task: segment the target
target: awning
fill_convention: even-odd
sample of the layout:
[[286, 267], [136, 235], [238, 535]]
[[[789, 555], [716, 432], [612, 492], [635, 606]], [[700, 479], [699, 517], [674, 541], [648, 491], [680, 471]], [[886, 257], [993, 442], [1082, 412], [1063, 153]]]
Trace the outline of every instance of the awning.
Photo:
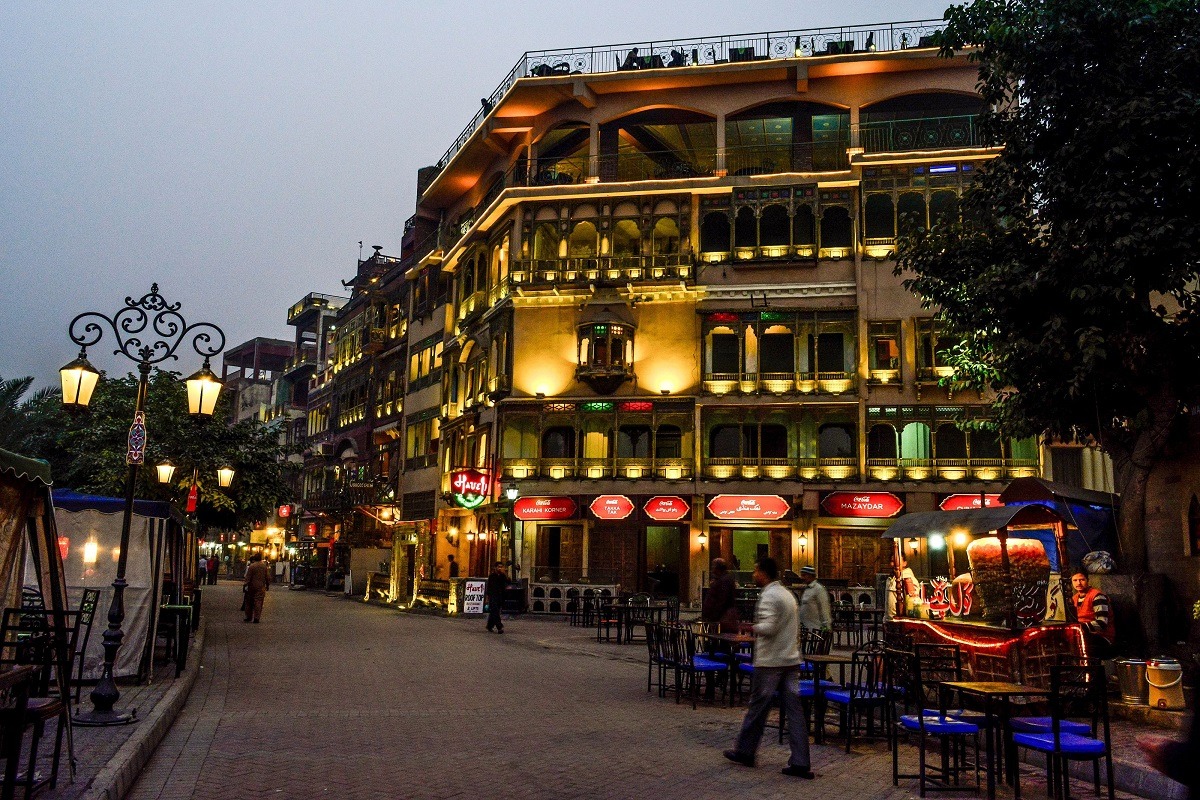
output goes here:
[[933, 534], [949, 535], [953, 533], [964, 532], [971, 535], [985, 535], [1000, 528], [1019, 525], [1046, 525], [1061, 522], [1059, 515], [1042, 505], [992, 507], [951, 511], [937, 511], [913, 513], [901, 517], [881, 534], [883, 538], [921, 538]]
[[1000, 495], [1000, 501], [1006, 504], [1028, 502], [1042, 502], [1067, 501], [1097, 506], [1114, 507], [1119, 504], [1119, 495], [1080, 488], [1035, 477], [1014, 479]]
[[26, 457], [0, 448], [0, 473], [6, 474], [19, 479], [48, 486], [52, 485], [49, 463], [45, 461]]
[[[118, 498], [83, 494], [67, 489], [55, 489], [53, 493], [53, 503], [58, 508], [73, 512], [87, 510], [93, 510], [108, 514], [124, 512], [125, 502], [123, 498]], [[168, 502], [135, 499], [133, 511], [136, 515], [153, 518], [171, 518], [172, 510]]]

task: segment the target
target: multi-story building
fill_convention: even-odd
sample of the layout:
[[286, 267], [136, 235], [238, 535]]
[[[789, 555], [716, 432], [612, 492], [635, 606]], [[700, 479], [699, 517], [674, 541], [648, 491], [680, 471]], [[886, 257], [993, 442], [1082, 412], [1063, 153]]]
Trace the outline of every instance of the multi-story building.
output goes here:
[[275, 394], [277, 380], [284, 371], [294, 354], [293, 344], [285, 340], [262, 337], [256, 337], [245, 342], [227, 349], [222, 356], [222, 381], [226, 391], [231, 394], [231, 423], [252, 418], [265, 419], [271, 417], [271, 409], [277, 405]]
[[[1010, 478], [1038, 473], [1037, 443], [1004, 439], [968, 424], [988, 418], [986, 397], [953, 391], [936, 320], [893, 272], [896, 237], [908, 226], [929, 226], [955, 214], [959, 192], [994, 151], [980, 145], [975, 67], [964, 58], [940, 58], [930, 38], [940, 24], [932, 21], [622, 47], [526, 53], [434, 169], [421, 171], [417, 207], [404, 252], [411, 295], [401, 514], [407, 520], [433, 520], [420, 533], [421, 573], [442, 576], [451, 551], [477, 575], [495, 555], [519, 563], [536, 608], [551, 610], [566, 584], [617, 584], [633, 590], [676, 584], [683, 601], [693, 601], [717, 554], [745, 568], [766, 553], [795, 568], [812, 562], [825, 578], [872, 585], [891, 555], [878, 534], [896, 512], [934, 509], [949, 495], [996, 494]], [[451, 475], [471, 468], [493, 479], [484, 496], [456, 496]], [[511, 514], [498, 492], [501, 481], [514, 481], [521, 496]]]

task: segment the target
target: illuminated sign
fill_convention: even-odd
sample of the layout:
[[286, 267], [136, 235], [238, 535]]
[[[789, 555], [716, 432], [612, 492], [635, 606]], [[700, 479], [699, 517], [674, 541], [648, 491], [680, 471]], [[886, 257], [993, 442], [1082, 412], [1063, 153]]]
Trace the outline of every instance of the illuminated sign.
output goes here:
[[482, 504], [491, 496], [491, 475], [474, 469], [462, 469], [451, 472], [450, 486], [456, 504], [461, 507], [471, 509], [475, 508]]
[[682, 498], [675, 496], [656, 496], [647, 501], [643, 507], [644, 512], [653, 521], [676, 521], [686, 518], [690, 513], [690, 504]]
[[280, 505], [277, 514], [279, 518], [287, 518], [291, 516], [291, 505]]
[[526, 497], [518, 499], [513, 505], [513, 513], [516, 519], [524, 521], [545, 521], [571, 519], [575, 516], [578, 507], [572, 498], [560, 496], [554, 497]]
[[778, 495], [722, 495], [715, 496], [708, 501], [707, 508], [710, 514], [717, 519], [730, 520], [759, 520], [772, 521], [782, 519], [791, 511], [791, 503]]
[[904, 502], [894, 494], [886, 492], [860, 492], [836, 491], [828, 494], [821, 502], [822, 509], [831, 516], [860, 518], [889, 518], [898, 515], [904, 508]]
[[635, 505], [628, 497], [621, 495], [602, 495], [595, 498], [591, 503], [589, 509], [596, 518], [603, 520], [620, 520], [629, 517], [635, 509]]
[[[946, 511], [978, 509], [983, 507], [980, 494], [953, 494], [945, 497], [939, 504], [940, 509]], [[1002, 506], [999, 494], [987, 494], [981, 496], [985, 499], [986, 507], [997, 507]]]

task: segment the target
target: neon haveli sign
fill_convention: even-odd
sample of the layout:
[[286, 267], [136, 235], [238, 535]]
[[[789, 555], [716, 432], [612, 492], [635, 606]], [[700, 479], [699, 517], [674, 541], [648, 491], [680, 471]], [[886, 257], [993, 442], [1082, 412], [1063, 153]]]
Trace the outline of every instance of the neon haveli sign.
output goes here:
[[455, 504], [462, 508], [473, 509], [483, 504], [491, 496], [492, 480], [491, 475], [474, 469], [463, 469], [452, 472], [450, 482], [451, 490]]

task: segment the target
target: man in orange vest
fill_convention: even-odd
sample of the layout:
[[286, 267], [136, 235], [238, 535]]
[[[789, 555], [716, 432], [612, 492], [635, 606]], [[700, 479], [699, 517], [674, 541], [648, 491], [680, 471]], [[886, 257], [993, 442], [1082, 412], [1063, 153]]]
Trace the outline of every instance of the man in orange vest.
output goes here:
[[1087, 655], [1103, 659], [1111, 657], [1115, 640], [1115, 626], [1108, 597], [1098, 589], [1090, 587], [1087, 575], [1080, 570], [1072, 574], [1071, 580], [1074, 591], [1073, 602], [1077, 620], [1082, 627], [1087, 649]]

